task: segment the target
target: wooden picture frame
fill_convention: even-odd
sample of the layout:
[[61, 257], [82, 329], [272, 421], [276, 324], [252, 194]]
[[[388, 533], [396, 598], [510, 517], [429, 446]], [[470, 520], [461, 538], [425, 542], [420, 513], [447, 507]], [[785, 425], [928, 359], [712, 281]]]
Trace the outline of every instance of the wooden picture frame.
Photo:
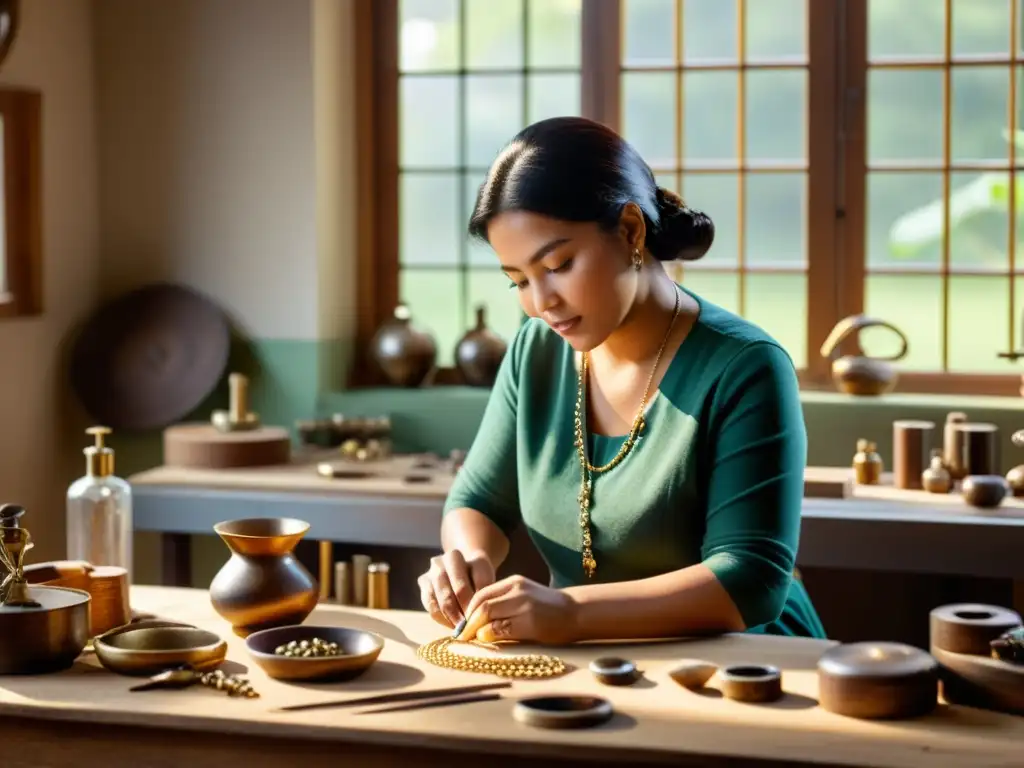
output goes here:
[[38, 91], [11, 87], [0, 87], [0, 145], [2, 149], [0, 172], [0, 259], [4, 268], [0, 272], [0, 318], [32, 316], [42, 313], [42, 201], [41, 178], [41, 137], [42, 97]]

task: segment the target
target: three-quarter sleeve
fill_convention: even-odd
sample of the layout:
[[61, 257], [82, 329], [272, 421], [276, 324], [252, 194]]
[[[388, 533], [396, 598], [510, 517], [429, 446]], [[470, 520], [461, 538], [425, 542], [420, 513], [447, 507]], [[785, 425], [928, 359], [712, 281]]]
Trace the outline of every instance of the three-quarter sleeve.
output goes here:
[[749, 629], [778, 619], [786, 602], [798, 549], [807, 447], [807, 440], [796, 374], [790, 357], [772, 342], [752, 342], [739, 352], [725, 369], [713, 401], [709, 437], [711, 449], [705, 534], [701, 557], [732, 598]]
[[471, 508], [487, 516], [509, 537], [521, 520], [518, 491], [517, 448], [519, 373], [530, 327], [525, 323], [518, 331], [501, 363], [479, 427], [462, 467], [456, 475], [444, 506], [443, 515], [456, 508]]

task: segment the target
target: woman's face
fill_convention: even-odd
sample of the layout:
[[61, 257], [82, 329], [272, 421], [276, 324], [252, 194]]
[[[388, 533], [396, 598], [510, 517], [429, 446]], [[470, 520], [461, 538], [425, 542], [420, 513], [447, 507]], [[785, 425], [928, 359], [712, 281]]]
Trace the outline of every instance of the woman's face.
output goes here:
[[632, 266], [633, 242], [642, 242], [643, 218], [639, 215], [639, 240], [635, 213], [628, 210], [618, 231], [609, 232], [592, 223], [567, 222], [528, 212], [505, 212], [495, 217], [488, 226], [488, 238], [527, 316], [541, 318], [577, 351], [588, 351], [600, 345], [621, 324], [633, 302], [638, 274]]

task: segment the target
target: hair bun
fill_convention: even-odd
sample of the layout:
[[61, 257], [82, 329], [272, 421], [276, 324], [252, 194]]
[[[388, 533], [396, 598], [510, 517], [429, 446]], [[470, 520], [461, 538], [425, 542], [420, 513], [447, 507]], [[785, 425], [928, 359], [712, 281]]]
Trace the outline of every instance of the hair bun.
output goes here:
[[693, 261], [702, 258], [710, 248], [714, 239], [714, 225], [710, 217], [703, 213], [688, 207], [678, 194], [659, 186], [655, 197], [660, 221], [655, 230], [648, 238], [648, 248], [656, 259], [663, 261], [684, 260]]

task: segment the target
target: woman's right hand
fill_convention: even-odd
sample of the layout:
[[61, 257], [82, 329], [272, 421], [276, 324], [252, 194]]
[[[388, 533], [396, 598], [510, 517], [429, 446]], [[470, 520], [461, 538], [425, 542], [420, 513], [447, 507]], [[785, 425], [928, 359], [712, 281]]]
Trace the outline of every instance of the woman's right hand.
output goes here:
[[475, 592], [495, 582], [495, 570], [486, 554], [481, 551], [464, 555], [460, 550], [453, 550], [432, 558], [429, 570], [418, 578], [423, 606], [438, 623], [453, 628], [465, 618], [465, 612]]

